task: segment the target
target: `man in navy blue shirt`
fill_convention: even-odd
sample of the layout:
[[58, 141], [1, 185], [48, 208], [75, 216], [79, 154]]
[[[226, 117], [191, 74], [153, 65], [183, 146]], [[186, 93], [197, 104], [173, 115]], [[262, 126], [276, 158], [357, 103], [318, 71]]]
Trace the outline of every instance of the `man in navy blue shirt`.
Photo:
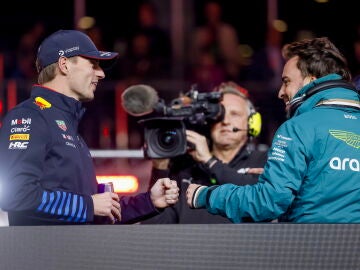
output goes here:
[[97, 183], [91, 155], [86, 144], [78, 133], [78, 125], [84, 112], [82, 102], [93, 100], [97, 84], [106, 76], [99, 62], [115, 60], [118, 53], [99, 51], [86, 34], [75, 30], [59, 30], [45, 39], [39, 47], [36, 63], [39, 84], [32, 87], [31, 97], [11, 110], [4, 119], [0, 134], [0, 207], [8, 213], [9, 225], [48, 225], [71, 224], [93, 224], [102, 216], [108, 217], [112, 223], [132, 223], [158, 213], [158, 208], [164, 208], [178, 201], [178, 189], [176, 183], [167, 178], [159, 179], [152, 190], [133, 197], [124, 197], [120, 199], [116, 193], [109, 192], [97, 194]]

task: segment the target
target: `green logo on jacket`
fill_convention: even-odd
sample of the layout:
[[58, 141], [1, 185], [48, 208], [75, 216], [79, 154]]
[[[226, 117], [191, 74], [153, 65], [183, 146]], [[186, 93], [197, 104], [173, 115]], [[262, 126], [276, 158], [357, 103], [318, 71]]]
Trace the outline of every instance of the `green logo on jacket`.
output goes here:
[[360, 148], [360, 135], [350, 132], [339, 130], [329, 130], [329, 133], [335, 138], [343, 141], [350, 146], [356, 148]]

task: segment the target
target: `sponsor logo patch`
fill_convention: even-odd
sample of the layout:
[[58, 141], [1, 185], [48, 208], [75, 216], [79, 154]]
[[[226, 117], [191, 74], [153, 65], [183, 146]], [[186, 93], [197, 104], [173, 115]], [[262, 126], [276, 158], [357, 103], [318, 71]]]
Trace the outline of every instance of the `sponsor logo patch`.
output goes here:
[[15, 119], [11, 120], [11, 126], [16, 125], [31, 125], [31, 118], [18, 118], [20, 119]]
[[347, 158], [342, 159], [339, 157], [333, 157], [330, 161], [329, 163], [330, 167], [331, 168], [335, 170], [340, 170], [345, 171], [349, 169], [356, 172], [360, 172], [360, 165], [359, 160], [355, 159]]
[[67, 141], [64, 143], [68, 146], [75, 148], [77, 148], [75, 144]]
[[355, 133], [346, 131], [338, 130], [329, 130], [329, 133], [334, 137], [337, 139], [344, 141], [346, 144], [354, 148], [359, 149], [360, 147], [360, 135], [359, 135]]
[[62, 120], [55, 120], [58, 126], [61, 130], [66, 131], [67, 129], [67, 127], [64, 121]]
[[34, 102], [41, 110], [49, 108], [52, 106], [51, 103], [50, 103], [41, 97], [36, 97], [35, 100], [35, 102]]
[[8, 149], [27, 149], [28, 143], [30, 142], [10, 142]]
[[17, 140], [15, 141], [24, 140], [22, 141], [26, 140], [29, 140], [30, 138], [30, 134], [12, 134], [11, 136], [10, 134], [9, 140], [12, 141]]
[[74, 140], [73, 136], [65, 134], [62, 134], [62, 136], [65, 140], [69, 140], [74, 141]]
[[22, 127], [17, 127], [11, 128], [10, 132], [12, 133], [16, 133], [16, 132], [20, 133], [22, 132], [26, 132], [30, 131], [30, 125], [25, 125]]

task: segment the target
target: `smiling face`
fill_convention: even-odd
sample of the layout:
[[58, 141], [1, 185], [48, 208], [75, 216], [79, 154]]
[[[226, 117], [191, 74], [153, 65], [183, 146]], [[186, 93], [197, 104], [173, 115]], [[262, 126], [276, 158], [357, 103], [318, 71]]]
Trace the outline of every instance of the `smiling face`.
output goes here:
[[76, 61], [69, 61], [68, 69], [69, 69], [68, 77], [68, 81], [70, 92], [68, 95], [82, 102], [94, 100], [94, 93], [96, 89], [98, 82], [105, 77], [104, 71], [102, 69], [99, 65], [99, 61], [82, 57], [77, 57]]
[[312, 76], [303, 77], [301, 72], [297, 66], [298, 60], [298, 56], [294, 56], [287, 61], [284, 67], [282, 75], [282, 85], [280, 89], [278, 94], [278, 98], [283, 99], [286, 106], [285, 110], [288, 111], [290, 107], [289, 103], [300, 89], [310, 82], [316, 78]]

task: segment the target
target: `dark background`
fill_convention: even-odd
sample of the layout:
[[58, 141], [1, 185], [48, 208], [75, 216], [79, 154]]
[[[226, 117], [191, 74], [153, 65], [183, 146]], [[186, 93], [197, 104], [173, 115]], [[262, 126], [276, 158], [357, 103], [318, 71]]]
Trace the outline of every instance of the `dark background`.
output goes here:
[[[285, 35], [285, 41], [291, 41], [295, 36], [297, 31], [301, 29], [308, 29], [313, 31], [319, 36], [329, 36], [340, 47], [351, 50], [351, 44], [355, 37], [360, 18], [359, 2], [347, 0], [331, 0], [327, 3], [320, 4], [312, 0], [291, 1], [285, 0], [278, 0], [278, 18], [286, 21], [288, 25], [288, 31]], [[17, 44], [19, 37], [37, 21], [45, 21], [49, 32], [62, 28], [74, 28], [74, 1], [66, 0], [61, 2], [40, 0], [29, 1], [13, 0], [6, 3], [6, 8], [2, 7], [0, 11], [1, 34], [0, 49], [5, 50], [12, 50]], [[220, 2], [224, 10], [224, 20], [235, 26], [239, 36], [240, 42], [252, 45], [255, 49], [261, 47], [264, 41], [264, 36], [266, 29], [267, 0], [237, 1], [224, 0]], [[136, 10], [142, 0], [120, 1], [101, 0], [103, 1], [86, 1], [86, 15], [95, 17], [98, 25], [102, 28], [109, 48], [116, 37], [125, 37], [131, 34], [131, 30], [136, 24]], [[187, 4], [185, 13], [192, 15], [185, 20], [191, 19], [193, 25], [200, 25], [204, 20], [202, 13], [202, 8], [206, 0], [184, 0]], [[156, 0], [152, 1], [160, 8], [160, 16], [171, 16], [169, 6], [170, 0]]]

